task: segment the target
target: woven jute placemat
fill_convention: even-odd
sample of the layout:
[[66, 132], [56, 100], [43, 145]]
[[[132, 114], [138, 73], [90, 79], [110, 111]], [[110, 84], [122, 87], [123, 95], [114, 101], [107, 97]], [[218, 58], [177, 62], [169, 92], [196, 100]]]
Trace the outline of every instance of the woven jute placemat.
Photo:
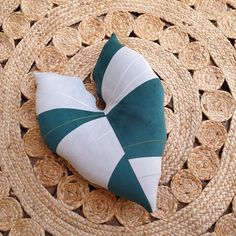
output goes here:
[[[236, 30], [236, 0], [76, 0], [0, 0], [0, 163], [0, 235], [103, 235], [150, 235], [177, 236], [196, 235], [221, 236], [236, 235], [236, 139], [236, 52], [235, 48]], [[168, 134], [168, 138], [162, 163], [162, 175], [158, 190], [158, 211], [150, 214], [137, 204], [115, 196], [106, 190], [92, 184], [84, 179], [62, 158], [50, 152], [42, 141], [35, 113], [35, 82], [32, 72], [36, 70], [57, 72], [62, 74], [79, 76], [83, 79], [87, 89], [96, 96], [95, 85], [90, 76], [102, 47], [113, 31], [117, 34], [122, 43], [142, 53], [156, 72], [161, 77], [165, 92], [165, 110]], [[97, 107], [104, 108], [103, 102], [97, 99]]]

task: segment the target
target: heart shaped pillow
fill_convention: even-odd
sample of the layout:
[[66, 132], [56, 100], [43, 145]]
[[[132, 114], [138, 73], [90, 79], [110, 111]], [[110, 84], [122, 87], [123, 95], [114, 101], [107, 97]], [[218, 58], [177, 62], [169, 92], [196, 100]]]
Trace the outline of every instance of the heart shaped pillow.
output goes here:
[[97, 62], [92, 75], [96, 83], [98, 95], [102, 97], [106, 104], [105, 110], [99, 110], [96, 106], [95, 98], [86, 90], [82, 80], [76, 77], [70, 77], [52, 73], [35, 73], [37, 87], [36, 94], [36, 111], [42, 136], [48, 147], [54, 152], [66, 159], [84, 178], [109, 190], [117, 195], [139, 203], [150, 212], [156, 211], [156, 204], [158, 183], [161, 175], [161, 162], [166, 140], [166, 131], [164, 115], [164, 94], [161, 82], [142, 55], [133, 50], [121, 45], [114, 33], [103, 48]]

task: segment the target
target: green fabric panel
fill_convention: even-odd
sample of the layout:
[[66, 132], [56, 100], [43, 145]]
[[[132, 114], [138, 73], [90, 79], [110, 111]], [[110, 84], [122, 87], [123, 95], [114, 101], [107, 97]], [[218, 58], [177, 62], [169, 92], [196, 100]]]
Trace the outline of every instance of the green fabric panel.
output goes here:
[[56, 149], [60, 141], [69, 133], [81, 125], [92, 120], [103, 117], [105, 116], [103, 112], [93, 112], [76, 109], [62, 108], [58, 109], [55, 109], [44, 112], [38, 115], [38, 119], [41, 132], [44, 140], [48, 147], [54, 152], [56, 152]]
[[130, 200], [133, 201], [137, 202], [150, 212], [152, 212], [152, 210], [148, 200], [136, 176], [126, 156], [123, 156], [123, 157], [118, 164], [115, 169], [109, 181], [108, 185], [108, 189], [112, 192], [116, 194], [117, 196], [121, 196]]
[[164, 109], [164, 91], [160, 80], [156, 78], [144, 83], [132, 91], [117, 104], [107, 115], [107, 117], [115, 132], [121, 144], [127, 155], [127, 158], [132, 158], [154, 156], [162, 156], [163, 154], [167, 135], [166, 131]]
[[97, 91], [98, 96], [102, 97], [102, 94], [101, 89], [102, 85], [103, 77], [108, 65], [111, 60], [113, 56], [117, 51], [123, 47], [118, 40], [115, 34], [113, 33], [111, 37], [104, 46], [101, 52], [97, 62], [93, 71], [92, 77], [96, 83]]

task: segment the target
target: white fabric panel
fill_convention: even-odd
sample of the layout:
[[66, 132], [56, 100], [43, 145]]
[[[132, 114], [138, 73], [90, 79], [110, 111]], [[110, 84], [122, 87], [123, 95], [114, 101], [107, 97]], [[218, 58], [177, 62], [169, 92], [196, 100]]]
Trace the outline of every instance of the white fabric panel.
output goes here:
[[140, 85], [149, 80], [157, 77], [148, 63], [142, 55], [133, 50], [126, 47], [121, 47], [112, 58], [104, 74], [102, 86], [102, 92], [103, 98], [106, 103], [105, 115], [106, 114], [129, 93]]
[[141, 157], [137, 158], [129, 159], [129, 161], [133, 169], [135, 169], [135, 174], [136, 172], [137, 177], [140, 177], [148, 175], [152, 175], [157, 173], [161, 173], [162, 157]]
[[57, 153], [65, 158], [69, 162], [70, 162], [75, 169], [77, 169], [80, 174], [90, 181], [106, 188], [108, 187], [108, 183], [111, 176], [116, 166], [124, 154], [123, 150], [116, 135], [106, 117], [102, 117], [86, 123], [82, 125], [68, 134], [59, 144], [57, 148]]
[[142, 157], [144, 158], [139, 158], [129, 159], [129, 161], [138, 179], [143, 190], [146, 195], [151, 207], [154, 212], [156, 208], [156, 206], [157, 192], [159, 180], [161, 175], [161, 171], [162, 159], [161, 157]]
[[36, 106], [36, 113], [39, 114], [46, 111], [53, 109], [60, 108], [68, 108], [86, 110], [86, 111], [101, 112], [96, 106], [96, 100], [94, 96], [86, 90], [85, 86], [80, 78], [76, 77], [63, 76], [55, 73], [39, 72], [34, 72], [36, 79], [37, 88], [36, 93], [36, 97], [37, 101]]
[[156, 207], [157, 201], [156, 203], [157, 197], [157, 195], [158, 185], [161, 174], [157, 174], [155, 175], [147, 176], [139, 178], [139, 181], [142, 188], [146, 195], [151, 207], [153, 213], [155, 211], [157, 206]]

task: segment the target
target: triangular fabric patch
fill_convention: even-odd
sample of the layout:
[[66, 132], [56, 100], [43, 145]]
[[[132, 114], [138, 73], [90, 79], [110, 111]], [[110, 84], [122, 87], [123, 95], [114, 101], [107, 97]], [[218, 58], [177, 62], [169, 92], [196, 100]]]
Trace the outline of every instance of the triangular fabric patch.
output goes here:
[[153, 211], [156, 209], [157, 192], [157, 188], [158, 184], [161, 174], [161, 157], [146, 157], [142, 158], [128, 159], [136, 176], [146, 196]]
[[114, 193], [119, 196], [122, 196], [128, 199], [136, 202], [140, 204], [144, 207], [150, 212], [152, 211], [151, 206], [134, 172], [126, 156], [126, 154], [120, 161], [116, 167], [109, 181], [108, 188], [108, 189]]

